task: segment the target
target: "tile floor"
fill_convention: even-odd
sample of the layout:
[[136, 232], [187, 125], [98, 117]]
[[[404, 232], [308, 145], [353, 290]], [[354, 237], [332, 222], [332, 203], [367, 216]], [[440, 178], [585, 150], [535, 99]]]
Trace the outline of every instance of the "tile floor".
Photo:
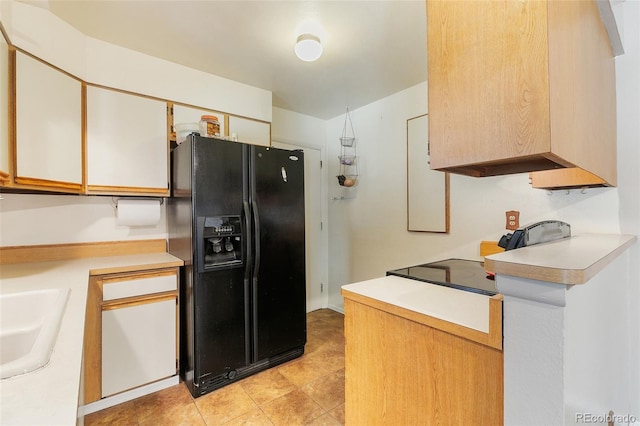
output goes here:
[[99, 425], [241, 425], [271, 426], [322, 425], [344, 425], [344, 342], [343, 315], [332, 310], [322, 309], [307, 314], [307, 342], [303, 356], [224, 387], [194, 400], [183, 383], [86, 416], [85, 426]]

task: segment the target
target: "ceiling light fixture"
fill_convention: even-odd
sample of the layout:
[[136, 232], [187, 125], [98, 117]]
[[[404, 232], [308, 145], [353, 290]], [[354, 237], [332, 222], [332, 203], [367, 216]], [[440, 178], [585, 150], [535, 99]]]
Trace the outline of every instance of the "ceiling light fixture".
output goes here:
[[323, 50], [322, 45], [318, 36], [308, 33], [298, 35], [295, 47], [295, 52], [298, 58], [302, 60], [307, 62], [311, 62], [317, 60], [322, 54]]

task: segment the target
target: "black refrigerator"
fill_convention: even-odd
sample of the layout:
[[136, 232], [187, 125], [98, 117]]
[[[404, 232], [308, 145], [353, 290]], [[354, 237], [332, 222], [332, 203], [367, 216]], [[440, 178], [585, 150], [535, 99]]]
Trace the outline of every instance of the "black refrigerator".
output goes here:
[[185, 262], [181, 275], [180, 308], [180, 368], [182, 377], [193, 396], [197, 397], [248, 376], [303, 355], [306, 341], [304, 169], [304, 152], [255, 146], [191, 134], [171, 152], [171, 194], [167, 208], [169, 238], [168, 251]]

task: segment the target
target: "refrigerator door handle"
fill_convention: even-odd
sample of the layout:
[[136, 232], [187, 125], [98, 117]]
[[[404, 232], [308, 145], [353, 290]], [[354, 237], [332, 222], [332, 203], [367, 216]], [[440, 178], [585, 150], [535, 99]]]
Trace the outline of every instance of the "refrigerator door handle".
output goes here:
[[260, 228], [259, 211], [257, 203], [256, 204], [255, 199], [252, 204], [253, 208], [254, 230], [254, 244], [255, 248], [254, 252], [255, 254], [254, 261], [253, 276], [254, 280], [257, 280], [259, 272], [261, 252], [260, 254]]
[[252, 266], [252, 260], [253, 256], [252, 252], [251, 235], [251, 215], [248, 201], [243, 201], [243, 209], [245, 224], [244, 222], [245, 228], [244, 236], [246, 247], [246, 258], [244, 284], [244, 291], [245, 335], [245, 361], [248, 366], [252, 361], [252, 353], [251, 349], [252, 345], [251, 336], [251, 330], [252, 326], [251, 321], [252, 314], [251, 309], [252, 302], [251, 298]]
[[249, 204], [247, 201], [243, 201], [243, 205], [244, 225], [245, 229], [244, 236], [246, 251], [245, 278], [249, 278], [251, 274], [251, 268], [253, 261], [253, 253], [251, 233], [251, 216]]
[[[259, 210], [254, 198], [252, 205], [253, 209], [254, 229], [254, 244], [255, 252], [253, 268], [252, 285], [252, 319], [254, 330], [257, 330], [258, 318], [258, 281], [260, 262], [260, 233]], [[252, 348], [252, 357], [253, 361], [258, 361], [258, 337], [257, 332], [253, 333]]]

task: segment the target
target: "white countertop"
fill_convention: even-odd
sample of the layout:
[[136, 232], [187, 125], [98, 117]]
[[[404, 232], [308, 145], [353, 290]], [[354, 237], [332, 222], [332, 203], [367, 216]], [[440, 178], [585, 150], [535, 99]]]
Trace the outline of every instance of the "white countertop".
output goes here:
[[584, 284], [591, 278], [636, 241], [636, 237], [632, 235], [610, 234], [580, 234], [563, 239], [490, 255], [485, 258], [485, 267], [496, 274], [513, 276], [561, 284]]
[[415, 312], [485, 333], [489, 333], [489, 301], [491, 297], [484, 295], [410, 279], [394, 276], [383, 277], [346, 285], [341, 289]]
[[62, 261], [2, 265], [0, 271], [0, 293], [8, 293], [53, 288], [67, 288], [71, 289], [61, 326], [54, 349], [49, 362], [46, 366], [33, 372], [0, 381], [0, 425], [76, 425], [80, 386], [86, 301], [90, 271], [94, 273], [107, 272], [113, 268], [138, 270], [181, 265], [182, 261], [167, 253], [144, 254], [70, 260]]

